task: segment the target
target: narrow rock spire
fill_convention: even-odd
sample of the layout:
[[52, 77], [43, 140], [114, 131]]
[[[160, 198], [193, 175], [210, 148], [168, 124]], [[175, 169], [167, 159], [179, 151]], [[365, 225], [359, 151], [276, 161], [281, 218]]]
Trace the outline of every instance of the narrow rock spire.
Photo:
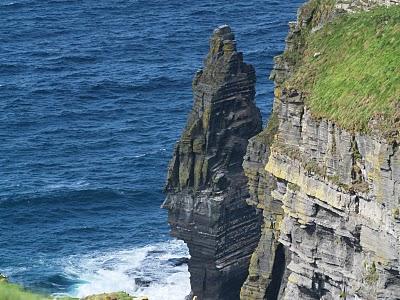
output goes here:
[[181, 138], [176, 145], [173, 156], [169, 166], [167, 184], [165, 189], [166, 197], [163, 207], [168, 209], [172, 235], [185, 241], [190, 251], [189, 269], [191, 276], [192, 295], [199, 300], [210, 300], [239, 299], [240, 288], [246, 278], [250, 257], [257, 244], [260, 233], [260, 216], [255, 209], [247, 205], [248, 190], [242, 164], [249, 138], [261, 131], [261, 114], [255, 104], [255, 72], [252, 66], [244, 63], [242, 53], [237, 52], [234, 34], [229, 26], [225, 25], [215, 29], [210, 40], [210, 50], [204, 62], [204, 68], [196, 73], [193, 82], [194, 104]]

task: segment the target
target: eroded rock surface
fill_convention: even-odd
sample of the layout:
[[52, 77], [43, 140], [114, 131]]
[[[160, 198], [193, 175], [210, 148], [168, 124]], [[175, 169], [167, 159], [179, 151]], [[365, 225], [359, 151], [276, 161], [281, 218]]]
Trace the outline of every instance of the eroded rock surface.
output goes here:
[[242, 164], [249, 139], [261, 131], [261, 115], [254, 102], [255, 90], [255, 72], [252, 66], [244, 63], [242, 53], [237, 51], [234, 35], [228, 26], [223, 26], [215, 30], [210, 40], [210, 49], [202, 70], [197, 72], [193, 81], [194, 104], [183, 133], [175, 148], [173, 157], [170, 163], [166, 188], [166, 198], [163, 207], [168, 209], [172, 235], [185, 241], [190, 251], [189, 269], [191, 276], [192, 297], [196, 296], [198, 300], [216, 299], [238, 299], [240, 289], [247, 275], [250, 257], [258, 243], [260, 232], [260, 215], [255, 208], [248, 206], [245, 201], [249, 196], [247, 185], [247, 179], [244, 174]]
[[400, 271], [399, 267], [400, 249], [400, 153], [398, 142], [388, 142], [374, 134], [361, 134], [344, 130], [329, 120], [314, 119], [308, 108], [300, 91], [285, 89], [285, 82], [298, 66], [303, 47], [305, 31], [311, 32], [319, 29], [339, 14], [368, 9], [376, 5], [400, 4], [398, 0], [386, 1], [318, 1], [312, 0], [300, 9], [297, 22], [291, 23], [285, 53], [275, 58], [275, 68], [271, 77], [276, 82], [274, 110], [269, 127], [250, 141], [244, 163], [250, 194], [248, 203], [263, 210], [263, 222], [260, 242], [252, 257], [248, 277], [241, 291], [241, 299], [251, 300], [300, 299], [400, 299]]

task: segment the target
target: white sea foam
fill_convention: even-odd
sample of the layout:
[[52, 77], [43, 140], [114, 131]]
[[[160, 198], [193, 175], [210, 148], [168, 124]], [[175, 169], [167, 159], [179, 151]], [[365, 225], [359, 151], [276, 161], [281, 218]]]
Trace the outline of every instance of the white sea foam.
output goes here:
[[50, 190], [67, 189], [78, 189], [89, 186], [89, 183], [85, 181], [81, 180], [80, 181], [68, 183], [69, 182], [64, 182], [49, 184], [46, 186], [45, 187], [46, 190]]
[[124, 291], [136, 296], [147, 296], [153, 300], [182, 300], [190, 293], [189, 274], [186, 264], [174, 264], [172, 260], [176, 259], [187, 258], [189, 255], [185, 244], [179, 241], [174, 240], [167, 242], [159, 243], [143, 247], [107, 253], [93, 253], [92, 255], [78, 256], [71, 257], [65, 267], [65, 272], [71, 276], [77, 277], [82, 283], [75, 286], [71, 296], [80, 297], [84, 297], [88, 295], [106, 292], [120, 291]]
[[160, 148], [160, 149], [153, 151], [141, 154], [135, 155], [134, 154], [134, 158], [139, 158], [144, 157], [148, 155], [152, 155], [156, 154], [160, 152], [164, 152], [167, 150], [164, 148]]

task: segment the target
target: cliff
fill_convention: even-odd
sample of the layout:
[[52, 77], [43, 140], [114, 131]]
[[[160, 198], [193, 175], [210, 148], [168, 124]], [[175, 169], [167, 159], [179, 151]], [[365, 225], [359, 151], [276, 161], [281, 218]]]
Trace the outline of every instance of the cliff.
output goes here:
[[223, 26], [215, 30], [210, 40], [210, 50], [204, 62], [204, 68], [196, 74], [193, 80], [194, 104], [181, 138], [177, 144], [169, 167], [167, 183], [165, 190], [167, 195], [163, 207], [168, 209], [168, 219], [172, 231], [172, 235], [185, 241], [190, 251], [189, 269], [191, 276], [192, 295], [200, 299], [238, 299], [240, 288], [247, 276], [250, 257], [256, 246], [260, 235], [260, 216], [255, 209], [247, 205], [245, 200], [248, 196], [247, 181], [243, 171], [242, 164], [249, 139], [261, 131], [261, 115], [254, 102], [255, 90], [255, 72], [253, 67], [244, 63], [242, 53], [237, 51], [234, 35], [228, 26]]
[[400, 245], [400, 225], [399, 212], [400, 196], [399, 105], [400, 93], [399, 70], [400, 8], [374, 9], [368, 12], [360, 12], [381, 5], [399, 4], [399, 1], [310, 1], [300, 9], [297, 22], [291, 23], [285, 53], [275, 58], [275, 68], [271, 76], [275, 83], [274, 110], [268, 126], [263, 132], [250, 140], [244, 164], [251, 195], [248, 202], [262, 210], [264, 218], [260, 242], [252, 257], [248, 277], [241, 291], [241, 299], [400, 299], [400, 275], [399, 271]]
[[[182, 138], [176, 147], [169, 171], [165, 207], [169, 209], [169, 219], [173, 235], [186, 241], [192, 256], [189, 266], [193, 295], [199, 299], [239, 299], [238, 290], [241, 286], [240, 300], [306, 299], [400, 299], [400, 149], [400, 68], [400, 9], [400, 0], [310, 0], [299, 10], [297, 22], [291, 22], [284, 53], [276, 57], [271, 79], [276, 83], [273, 111], [266, 128], [260, 132], [260, 116], [254, 104], [254, 70], [243, 63], [236, 51], [230, 30], [225, 26], [214, 33], [204, 70], [194, 78], [195, 103]], [[250, 254], [258, 243], [251, 257], [246, 281], [241, 285]], [[261, 235], [257, 211], [262, 213]], [[238, 146], [234, 156], [230, 155], [233, 144]], [[249, 92], [242, 94], [243, 83]], [[228, 84], [230, 93], [226, 94]]]

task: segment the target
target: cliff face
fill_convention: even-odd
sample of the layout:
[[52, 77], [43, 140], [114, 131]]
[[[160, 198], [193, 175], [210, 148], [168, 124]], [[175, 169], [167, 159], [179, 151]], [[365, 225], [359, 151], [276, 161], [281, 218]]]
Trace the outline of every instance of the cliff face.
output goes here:
[[[351, 14], [356, 19], [360, 11], [367, 11], [374, 7], [400, 4], [400, 0], [325, 0], [310, 0], [299, 11], [297, 22], [291, 22], [285, 52], [276, 58], [271, 78], [275, 83], [274, 108], [267, 127], [260, 132], [260, 117], [254, 103], [254, 70], [243, 63], [241, 54], [237, 53], [232, 33], [227, 26], [214, 31], [204, 69], [197, 74], [193, 82], [195, 101], [187, 126], [176, 148], [169, 170], [165, 207], [169, 209], [169, 219], [173, 235], [186, 241], [192, 257], [189, 264], [193, 296], [203, 299], [238, 299], [241, 284], [240, 300], [308, 299], [400, 299], [400, 145], [399, 85], [392, 79], [400, 65], [393, 54], [380, 61], [389, 65], [378, 65], [376, 57], [387, 54], [386, 49], [396, 50], [399, 39], [400, 9], [391, 14], [383, 10], [381, 15], [366, 15], [360, 32], [351, 27]], [[356, 80], [363, 82], [362, 90], [369, 88], [364, 108], [355, 107], [357, 91], [351, 89], [352, 85], [340, 87], [341, 103], [331, 98], [315, 99], [315, 95], [333, 94], [335, 90], [329, 88], [314, 94], [309, 91], [319, 82], [318, 67], [331, 79], [337, 64], [323, 65], [329, 61], [330, 48], [326, 45], [336, 36], [331, 24], [341, 23], [337, 20], [350, 20], [338, 36], [348, 35], [358, 41], [342, 51], [343, 59], [350, 57], [345, 53], [350, 47], [353, 54], [373, 50], [376, 54], [350, 64], [347, 70], [355, 77], [339, 79], [345, 85]], [[365, 131], [346, 127], [350, 124], [357, 125], [341, 105], [344, 98], [355, 111], [364, 113]], [[383, 76], [383, 86], [369, 85], [372, 77]], [[318, 32], [325, 32], [326, 39], [316, 43]], [[375, 26], [369, 33], [372, 40], [363, 40], [364, 32]], [[362, 67], [374, 65], [376, 73], [371, 74]], [[262, 211], [261, 234], [259, 230], [260, 217], [256, 211]], [[251, 255], [247, 278], [242, 286]], [[379, 95], [390, 95], [390, 99], [381, 99]], [[392, 126], [383, 133], [381, 128]], [[370, 107], [378, 113], [371, 115]], [[392, 32], [384, 31], [392, 25]], [[376, 23], [368, 23], [375, 18]]]
[[193, 81], [194, 104], [181, 138], [177, 144], [169, 167], [166, 191], [167, 195], [163, 207], [168, 209], [172, 235], [185, 241], [190, 251], [189, 269], [191, 276], [192, 295], [200, 299], [238, 299], [240, 288], [247, 276], [250, 257], [256, 246], [260, 235], [260, 216], [255, 209], [247, 205], [245, 200], [249, 195], [242, 165], [249, 139], [261, 131], [261, 115], [254, 102], [255, 90], [255, 72], [253, 67], [244, 63], [242, 53], [237, 52], [233, 33], [228, 26], [223, 26], [215, 30], [210, 40], [210, 49], [202, 70], [197, 72]]
[[291, 23], [285, 53], [276, 58], [274, 71], [271, 77], [276, 83], [274, 109], [268, 128], [250, 141], [244, 164], [250, 191], [249, 203], [263, 210], [262, 235], [258, 246], [252, 257], [248, 277], [241, 291], [241, 299], [400, 299], [400, 219], [399, 215], [400, 193], [400, 153], [398, 140], [389, 141], [372, 132], [364, 133], [342, 129], [339, 125], [329, 120], [314, 117], [301, 90], [290, 88], [285, 84], [299, 67], [305, 46], [307, 35], [316, 31], [341, 14], [369, 8], [375, 5], [399, 4], [399, 1], [311, 1], [300, 9], [297, 23]]

